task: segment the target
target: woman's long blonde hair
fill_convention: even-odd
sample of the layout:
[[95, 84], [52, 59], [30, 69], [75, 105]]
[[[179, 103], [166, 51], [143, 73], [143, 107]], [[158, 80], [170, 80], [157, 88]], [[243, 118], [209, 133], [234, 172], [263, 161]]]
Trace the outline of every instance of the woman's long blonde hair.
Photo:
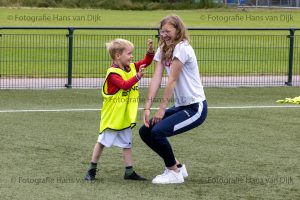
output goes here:
[[180, 42], [184, 40], [190, 41], [189, 38], [186, 27], [185, 26], [182, 20], [176, 15], [170, 15], [161, 20], [160, 25], [160, 31], [164, 25], [168, 23], [173, 26], [176, 30], [176, 37], [174, 41], [169, 45], [168, 46], [162, 37], [160, 37], [159, 44], [159, 45], [161, 49], [161, 62], [164, 62], [169, 61], [172, 59], [172, 55], [176, 45]]

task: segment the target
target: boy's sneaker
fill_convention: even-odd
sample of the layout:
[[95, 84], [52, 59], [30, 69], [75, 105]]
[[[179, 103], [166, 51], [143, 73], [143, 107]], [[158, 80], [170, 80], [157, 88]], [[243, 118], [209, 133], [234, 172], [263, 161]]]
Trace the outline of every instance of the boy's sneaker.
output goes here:
[[147, 180], [147, 179], [139, 175], [134, 171], [133, 172], [130, 176], [129, 174], [129, 176], [125, 174], [124, 177], [125, 180], [143, 180], [141, 181], [146, 180]]
[[186, 178], [188, 177], [188, 174], [185, 164], [184, 165], [183, 163], [181, 168], [179, 168], [181, 173], [182, 173], [183, 177]]
[[172, 170], [166, 169], [163, 174], [156, 176], [152, 181], [153, 184], [170, 184], [183, 183], [184, 181], [184, 180], [183, 176], [181, 172], [176, 172]]
[[95, 178], [97, 169], [91, 169], [89, 170], [88, 170], [86, 175], [84, 179], [88, 181], [93, 181], [97, 178]]

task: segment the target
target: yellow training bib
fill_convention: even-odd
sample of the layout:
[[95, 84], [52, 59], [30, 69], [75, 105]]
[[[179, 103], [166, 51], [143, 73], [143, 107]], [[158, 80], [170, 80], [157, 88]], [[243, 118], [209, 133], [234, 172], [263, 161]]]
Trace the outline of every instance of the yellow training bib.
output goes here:
[[130, 127], [133, 128], [136, 124], [136, 119], [138, 108], [139, 95], [138, 88], [138, 82], [133, 87], [126, 91], [120, 88], [116, 93], [111, 95], [107, 93], [107, 78], [111, 73], [115, 73], [121, 76], [125, 80], [129, 79], [136, 75], [136, 69], [134, 63], [131, 63], [129, 67], [131, 71], [127, 72], [119, 68], [109, 68], [106, 75], [105, 81], [102, 88], [103, 104], [101, 114], [100, 128], [99, 131], [101, 133], [106, 129], [118, 130], [122, 130]]

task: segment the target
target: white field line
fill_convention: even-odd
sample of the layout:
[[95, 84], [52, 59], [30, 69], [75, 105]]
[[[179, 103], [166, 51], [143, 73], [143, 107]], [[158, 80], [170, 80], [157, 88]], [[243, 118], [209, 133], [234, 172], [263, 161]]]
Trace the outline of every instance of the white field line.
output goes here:
[[[101, 109], [88, 109], [90, 108], [74, 109], [70, 108], [70, 109], [29, 109], [20, 109], [12, 110], [14, 109], [8, 110], [0, 110], [0, 113], [14, 113], [39, 112], [77, 112], [96, 111], [101, 111]], [[232, 106], [212, 107], [208, 107], [208, 109], [260, 109], [279, 108], [300, 108], [300, 106], [294, 105], [288, 105], [270, 106], [265, 106], [261, 105], [263, 106]], [[158, 110], [158, 108], [150, 108], [153, 110]], [[143, 108], [139, 108], [139, 110], [143, 110]]]

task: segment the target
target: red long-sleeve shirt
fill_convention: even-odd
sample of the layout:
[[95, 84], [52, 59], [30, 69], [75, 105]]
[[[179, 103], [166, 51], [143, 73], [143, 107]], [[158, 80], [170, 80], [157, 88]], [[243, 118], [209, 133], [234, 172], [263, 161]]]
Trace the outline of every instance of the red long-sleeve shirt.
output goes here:
[[[138, 79], [134, 76], [128, 80], [124, 80], [120, 75], [116, 74], [110, 74], [107, 78], [107, 90], [108, 94], [115, 94], [119, 89], [128, 90], [134, 85], [138, 82]], [[145, 64], [145, 67], [149, 66], [151, 63], [153, 59], [154, 55], [154, 53], [147, 52], [147, 53], [143, 59], [139, 61], [134, 63], [137, 73], [139, 70], [141, 65]], [[129, 66], [125, 66], [125, 70], [128, 71], [130, 70]], [[113, 65], [110, 67], [118, 67], [114, 65]]]

